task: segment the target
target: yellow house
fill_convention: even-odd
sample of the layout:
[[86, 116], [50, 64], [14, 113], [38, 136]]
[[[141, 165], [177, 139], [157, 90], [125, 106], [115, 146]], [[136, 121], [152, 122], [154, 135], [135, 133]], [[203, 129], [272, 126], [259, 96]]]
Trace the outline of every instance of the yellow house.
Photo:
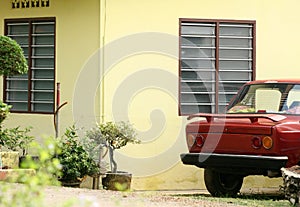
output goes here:
[[[11, 113], [4, 126], [32, 126], [34, 135], [39, 139], [49, 135], [55, 136], [53, 121], [55, 112], [62, 103], [67, 102], [59, 111], [58, 122], [59, 129], [58, 134], [62, 134], [65, 128], [75, 123], [77, 127], [84, 130], [94, 126], [96, 122], [128, 120], [135, 126], [138, 131], [142, 144], [129, 146], [119, 151], [117, 158], [120, 169], [134, 173], [133, 189], [205, 189], [201, 169], [180, 164], [179, 154], [187, 151], [184, 132], [187, 114], [200, 111], [207, 112], [220, 112], [242, 83], [254, 79], [283, 78], [296, 78], [300, 65], [296, 57], [299, 46], [298, 35], [299, 30], [297, 26], [300, 14], [297, 10], [300, 6], [300, 2], [296, 0], [255, 0], [249, 1], [243, 0], [188, 0], [155, 0], [151, 1], [137, 0], [1, 0], [0, 4], [0, 34], [11, 36], [21, 44], [29, 61], [30, 71], [29, 76], [12, 77], [1, 80], [3, 100], [14, 106]], [[266, 178], [248, 177], [244, 187], [253, 187], [278, 186], [281, 181], [271, 182]]]

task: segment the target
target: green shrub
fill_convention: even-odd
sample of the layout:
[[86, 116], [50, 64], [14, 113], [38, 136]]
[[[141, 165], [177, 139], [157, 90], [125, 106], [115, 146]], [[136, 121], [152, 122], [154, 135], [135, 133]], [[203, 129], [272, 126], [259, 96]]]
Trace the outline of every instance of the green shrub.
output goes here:
[[4, 36], [0, 36], [0, 75], [6, 75], [4, 76], [23, 74], [27, 73], [28, 69], [27, 62], [22, 49], [18, 43], [14, 40], [8, 37]]
[[[60, 183], [58, 182], [57, 178], [60, 174], [61, 166], [57, 158], [55, 157], [58, 152], [57, 141], [53, 138], [46, 138], [44, 143], [33, 142], [32, 145], [37, 151], [40, 159], [38, 161], [32, 160], [30, 156], [22, 163], [22, 168], [35, 169], [35, 173], [29, 173], [23, 170], [16, 171], [16, 176], [12, 176], [10, 182], [1, 182], [0, 189], [0, 206], [3, 207], [9, 206], [10, 207], [38, 207], [49, 206], [49, 203], [46, 203], [44, 199], [45, 198], [45, 194], [44, 190], [46, 186], [53, 185], [59, 186]], [[15, 182], [23, 184], [12, 184]], [[65, 204], [60, 206], [66, 206]]]
[[63, 137], [59, 143], [59, 147], [61, 151], [58, 156], [59, 161], [62, 166], [62, 177], [59, 179], [62, 181], [77, 181], [83, 178], [88, 175], [92, 176], [99, 173], [99, 168], [94, 160], [89, 156], [88, 152], [84, 149], [83, 145], [79, 142], [77, 132], [75, 126], [67, 128], [65, 132], [65, 136]]
[[10, 128], [2, 129], [0, 132], [0, 145], [2, 145], [6, 150], [15, 151], [21, 150], [22, 151], [22, 155], [26, 155], [27, 153], [28, 148], [31, 142], [33, 142], [34, 138], [34, 137], [29, 135], [28, 133], [31, 131], [31, 127], [26, 127], [25, 129], [21, 129], [19, 126], [14, 128]]
[[5, 118], [6, 118], [9, 113], [11, 106], [6, 104], [7, 103], [3, 103], [1, 100], [0, 103], [0, 126], [1, 124]]

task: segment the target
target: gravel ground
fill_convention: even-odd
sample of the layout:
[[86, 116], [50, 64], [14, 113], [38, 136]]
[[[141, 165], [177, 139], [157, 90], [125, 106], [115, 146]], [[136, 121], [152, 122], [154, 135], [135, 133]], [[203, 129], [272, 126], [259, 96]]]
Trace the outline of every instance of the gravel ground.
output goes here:
[[[185, 197], [177, 197], [173, 195], [178, 194], [183, 194], [183, 192], [168, 192], [164, 191], [146, 192], [128, 192], [124, 193], [115, 191], [101, 190], [93, 190], [81, 188], [51, 187], [47, 187], [45, 191], [46, 196], [45, 201], [45, 206], [50, 207], [62, 207], [67, 201], [71, 201], [70, 206], [75, 207], [159, 207], [184, 207], [182, 206], [191, 207], [242, 207], [228, 203], [223, 203], [208, 201], [200, 200], [196, 200], [191, 198]], [[193, 193], [192, 191], [188, 193]]]

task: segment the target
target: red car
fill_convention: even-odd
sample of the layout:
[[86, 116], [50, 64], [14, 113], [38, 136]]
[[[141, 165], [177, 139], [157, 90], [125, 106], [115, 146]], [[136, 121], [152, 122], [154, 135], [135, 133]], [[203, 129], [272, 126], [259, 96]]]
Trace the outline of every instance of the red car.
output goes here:
[[181, 154], [181, 159], [184, 164], [197, 166], [204, 169], [204, 179], [207, 190], [214, 196], [235, 196], [240, 190], [243, 182], [243, 178], [249, 175], [262, 175], [270, 177], [277, 177], [281, 176], [280, 168], [285, 167], [289, 167], [299, 164], [300, 158], [300, 80], [269, 80], [265, 81], [253, 81], [244, 85], [228, 106], [226, 114], [212, 114], [200, 113], [189, 116], [188, 119], [198, 119], [186, 125], [186, 137], [189, 153]]

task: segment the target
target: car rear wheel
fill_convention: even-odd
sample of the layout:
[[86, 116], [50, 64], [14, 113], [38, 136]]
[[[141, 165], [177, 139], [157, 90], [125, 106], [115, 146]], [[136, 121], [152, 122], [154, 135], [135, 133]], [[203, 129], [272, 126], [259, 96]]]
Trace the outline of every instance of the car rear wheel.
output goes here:
[[242, 186], [243, 182], [243, 176], [239, 175], [222, 173], [210, 168], [206, 168], [204, 171], [204, 178], [205, 184], [207, 189], [211, 195], [217, 197], [224, 196], [235, 197], [240, 190]]

